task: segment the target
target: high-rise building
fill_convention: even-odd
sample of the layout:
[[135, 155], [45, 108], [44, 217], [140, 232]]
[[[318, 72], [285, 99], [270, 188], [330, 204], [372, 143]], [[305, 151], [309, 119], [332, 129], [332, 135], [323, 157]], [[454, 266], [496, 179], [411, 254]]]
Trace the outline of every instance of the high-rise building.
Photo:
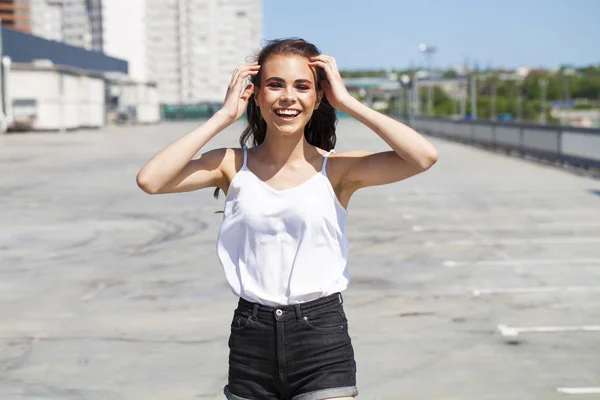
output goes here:
[[162, 104], [187, 104], [222, 101], [234, 69], [247, 61], [247, 57], [260, 49], [262, 33], [261, 0], [10, 0], [0, 0], [0, 15], [15, 15], [9, 18], [3, 17], [5, 25], [13, 27], [19, 25], [21, 30], [27, 30], [30, 25], [31, 34], [92, 50], [102, 51], [108, 55], [128, 60], [130, 76], [139, 81], [155, 81], [158, 85]]
[[28, 33], [31, 32], [31, 20], [29, 4], [29, 0], [0, 0], [0, 17], [3, 25], [9, 28]]
[[102, 9], [101, 0], [29, 0], [32, 26], [31, 33], [37, 36], [96, 51], [102, 51]]
[[157, 82], [162, 104], [192, 104], [202, 102], [222, 102], [234, 69], [260, 48], [262, 33], [261, 0], [127, 0], [103, 0], [103, 16], [104, 50], [107, 54], [128, 60], [131, 76], [141, 80], [152, 80]]
[[206, 101], [222, 101], [235, 68], [246, 61], [246, 57], [257, 51], [260, 47], [262, 33], [261, 4], [260, 0], [147, 0], [147, 61], [149, 78], [158, 83], [162, 102], [172, 104], [188, 104]]

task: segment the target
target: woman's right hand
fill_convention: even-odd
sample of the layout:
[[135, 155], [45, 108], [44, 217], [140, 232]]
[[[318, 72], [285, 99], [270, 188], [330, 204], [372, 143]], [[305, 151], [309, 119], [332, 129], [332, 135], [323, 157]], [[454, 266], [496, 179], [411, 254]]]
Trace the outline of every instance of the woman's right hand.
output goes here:
[[243, 114], [246, 108], [247, 103], [254, 90], [254, 86], [251, 82], [242, 93], [242, 84], [245, 78], [249, 76], [254, 76], [259, 72], [260, 66], [257, 62], [252, 62], [254, 63], [245, 64], [235, 69], [230, 83], [228, 87], [227, 93], [221, 110], [227, 117], [232, 119], [232, 122], [237, 121]]

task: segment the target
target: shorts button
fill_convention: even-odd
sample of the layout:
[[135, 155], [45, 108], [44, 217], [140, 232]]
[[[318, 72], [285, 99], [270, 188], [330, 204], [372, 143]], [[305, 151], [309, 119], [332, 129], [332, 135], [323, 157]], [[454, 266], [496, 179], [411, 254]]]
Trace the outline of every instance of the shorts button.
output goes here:
[[281, 316], [283, 315], [283, 311], [281, 309], [277, 309], [275, 313], [277, 316]]

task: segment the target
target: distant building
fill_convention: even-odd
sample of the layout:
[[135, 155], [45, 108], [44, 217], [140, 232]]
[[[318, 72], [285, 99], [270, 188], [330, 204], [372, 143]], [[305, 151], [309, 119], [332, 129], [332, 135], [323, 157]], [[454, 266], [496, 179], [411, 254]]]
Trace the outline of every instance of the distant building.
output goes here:
[[0, 17], [2, 21], [2, 26], [23, 32], [31, 32], [31, 18], [30, 13], [29, 0], [0, 0]]
[[102, 0], [30, 0], [31, 33], [35, 35], [49, 40], [53, 40], [95, 51], [102, 51]]
[[205, 102], [221, 102], [234, 69], [247, 61], [247, 57], [260, 50], [262, 34], [262, 19], [261, 0], [0, 0], [0, 14], [6, 27], [30, 33], [42, 38], [94, 51], [103, 52], [110, 56], [128, 60], [130, 78], [138, 82], [157, 81], [161, 101], [165, 104], [193, 104]]
[[518, 67], [515, 71], [516, 74], [522, 78], [526, 78], [529, 73], [531, 72], [531, 68], [524, 66], [520, 66], [522, 67]]
[[201, 102], [218, 102], [222, 101], [234, 70], [237, 66], [246, 62], [246, 57], [257, 51], [261, 43], [262, 31], [261, 0], [147, 0], [147, 54], [149, 78], [158, 83], [162, 102], [169, 104], [189, 104]]
[[[138, 123], [150, 123], [160, 120], [158, 95], [154, 84], [143, 82], [130, 82], [127, 77], [128, 64], [125, 60], [110, 57], [100, 52], [92, 51], [4, 27], [0, 29], [2, 61], [0, 75], [0, 133], [8, 130], [65, 130], [86, 127], [101, 127], [105, 125], [110, 113], [127, 116], [127, 122]], [[107, 107], [107, 94], [110, 94], [110, 102]]]
[[162, 104], [194, 104], [204, 102], [219, 102], [223, 100], [227, 86], [236, 67], [246, 62], [246, 57], [254, 53], [260, 48], [262, 33], [261, 0], [126, 0], [103, 0], [103, 34], [104, 50], [107, 54], [128, 60], [132, 78], [140, 80], [149, 80], [157, 82]]
[[551, 116], [559, 120], [561, 125], [568, 125], [589, 128], [596, 128], [600, 127], [600, 110], [595, 109], [585, 110], [554, 109], [551, 110]]

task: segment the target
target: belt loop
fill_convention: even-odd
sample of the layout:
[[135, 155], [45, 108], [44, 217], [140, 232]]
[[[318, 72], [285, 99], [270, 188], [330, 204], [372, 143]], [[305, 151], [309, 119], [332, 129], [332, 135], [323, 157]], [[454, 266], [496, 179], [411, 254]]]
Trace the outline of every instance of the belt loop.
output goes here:
[[254, 304], [253, 309], [252, 315], [253, 319], [257, 319], [257, 314], [259, 307], [259, 305], [258, 304]]
[[302, 312], [299, 304], [295, 304], [294, 306], [297, 318], [297, 321], [302, 321]]
[[343, 304], [343, 299], [342, 294], [338, 292], [338, 293], [340, 304]]

